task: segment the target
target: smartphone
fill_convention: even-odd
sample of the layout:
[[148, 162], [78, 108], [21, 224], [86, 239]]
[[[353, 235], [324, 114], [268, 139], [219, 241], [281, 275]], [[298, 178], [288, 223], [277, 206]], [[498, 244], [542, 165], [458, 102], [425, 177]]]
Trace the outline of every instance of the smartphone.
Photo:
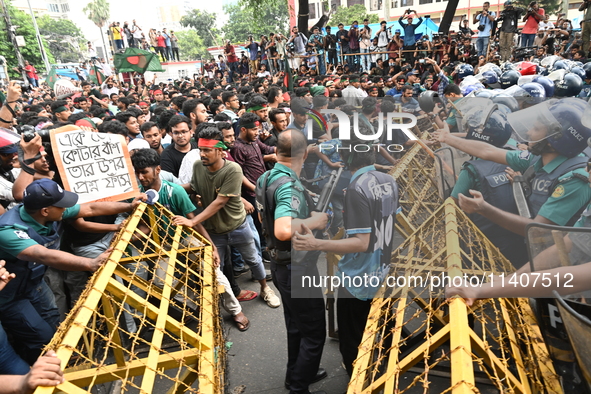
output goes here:
[[419, 63], [425, 63], [425, 60], [423, 59], [419, 59]]

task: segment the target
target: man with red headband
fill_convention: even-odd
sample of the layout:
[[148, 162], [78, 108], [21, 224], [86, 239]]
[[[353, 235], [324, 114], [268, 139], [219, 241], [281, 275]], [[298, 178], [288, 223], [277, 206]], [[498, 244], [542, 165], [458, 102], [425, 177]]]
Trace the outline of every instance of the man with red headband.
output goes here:
[[240, 191], [243, 181], [243, 175], [240, 165], [224, 159], [224, 151], [227, 147], [223, 140], [222, 132], [216, 127], [207, 127], [199, 132], [199, 145], [201, 160], [196, 161], [193, 168], [193, 176], [190, 184], [186, 188], [187, 192], [196, 194], [200, 196], [204, 210], [192, 219], [181, 216], [175, 216], [173, 221], [177, 225], [184, 225], [192, 227], [199, 223], [203, 224], [217, 248], [220, 259], [220, 267], [223, 271], [227, 246], [233, 246], [239, 251], [246, 263], [250, 266], [254, 279], [258, 281], [261, 287], [260, 294], [270, 307], [275, 308], [280, 306], [280, 301], [271, 288], [267, 285], [265, 272], [261, 256], [257, 251], [254, 245], [254, 236], [246, 219], [246, 212], [240, 196]]

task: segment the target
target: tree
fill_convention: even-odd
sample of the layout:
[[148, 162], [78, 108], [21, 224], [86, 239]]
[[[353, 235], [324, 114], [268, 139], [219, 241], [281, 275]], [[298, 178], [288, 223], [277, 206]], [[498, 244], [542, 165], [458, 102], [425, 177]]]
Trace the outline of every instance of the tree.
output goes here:
[[[9, 2], [5, 3], [11, 19], [11, 24], [18, 27], [15, 32], [16, 35], [23, 36], [26, 44], [26, 46], [19, 48], [22, 57], [36, 67], [40, 73], [44, 68], [44, 63], [39, 48], [36, 33], [30, 15], [13, 7]], [[11, 78], [22, 78], [21, 74], [12, 69], [18, 66], [18, 62], [15, 51], [11, 43], [8, 39], [7, 30], [3, 16], [0, 20], [0, 29], [2, 36], [0, 40], [0, 52], [6, 59], [8, 71]], [[47, 54], [50, 63], [56, 62], [55, 61], [49, 50], [46, 40], [42, 38], [42, 42]]]
[[216, 14], [196, 9], [194, 9], [182, 17], [180, 22], [183, 27], [192, 27], [203, 41], [205, 47], [218, 46], [217, 39], [213, 39], [220, 34], [215, 26], [216, 20]]
[[67, 19], [53, 19], [47, 15], [37, 18], [40, 34], [48, 40], [50, 53], [51, 51], [57, 62], [77, 62], [83, 59], [84, 55], [81, 48], [84, 48], [85, 39], [79, 27], [73, 22]]
[[[88, 3], [83, 9], [83, 11], [86, 15], [88, 19], [92, 21], [99, 28], [104, 50], [107, 52], [107, 47], [105, 44], [103, 32], [102, 28], [103, 28], [110, 16], [110, 3], [106, 0], [94, 0]], [[104, 56], [107, 56], [106, 52]]]
[[187, 30], [183, 31], [176, 31], [175, 33], [178, 39], [180, 61], [192, 61], [201, 58], [209, 57], [206, 47], [202, 38], [198, 35], [196, 31], [192, 30]]
[[345, 7], [339, 6], [336, 11], [332, 16], [329, 22], [329, 26], [335, 26], [342, 22], [345, 25], [351, 25], [353, 21], [358, 21], [360, 25], [366, 17], [369, 21], [369, 23], [375, 23], [379, 22], [379, 17], [375, 14], [369, 14], [365, 6], [361, 4], [357, 4], [350, 7]]
[[[563, 4], [562, 0], [538, 0], [539, 7], [544, 9], [545, 15], [555, 15], [560, 12], [566, 12], [566, 10], [562, 10], [562, 4]], [[517, 0], [512, 4], [516, 7], [521, 7], [527, 10], [532, 0]], [[552, 23], [556, 21], [555, 19], [552, 19]]]
[[288, 31], [289, 17], [286, 2], [278, 2], [263, 9], [263, 13], [258, 13], [248, 7], [238, 4], [231, 4], [224, 6], [224, 10], [228, 17], [228, 21], [222, 28], [224, 38], [229, 40], [233, 43], [244, 42], [248, 39], [248, 35], [252, 34], [256, 39], [263, 34], [267, 35], [272, 32], [287, 35]]

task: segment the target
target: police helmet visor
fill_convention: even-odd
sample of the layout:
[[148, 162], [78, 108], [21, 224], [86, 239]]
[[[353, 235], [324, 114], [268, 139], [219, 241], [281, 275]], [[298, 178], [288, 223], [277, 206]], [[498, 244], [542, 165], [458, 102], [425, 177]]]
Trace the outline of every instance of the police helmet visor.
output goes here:
[[551, 114], [549, 107], [549, 102], [543, 102], [528, 108], [509, 114], [507, 119], [514, 132], [517, 139], [524, 142], [531, 142], [533, 143], [542, 141], [561, 133], [562, 127], [558, 120]]
[[[480, 104], [462, 112], [462, 128], [465, 133], [470, 131], [478, 133], [482, 133], [490, 115], [496, 108], [496, 104], [486, 98], [482, 98], [485, 100], [478, 100]], [[476, 99], [481, 99], [480, 97], [463, 101], [472, 101]]]

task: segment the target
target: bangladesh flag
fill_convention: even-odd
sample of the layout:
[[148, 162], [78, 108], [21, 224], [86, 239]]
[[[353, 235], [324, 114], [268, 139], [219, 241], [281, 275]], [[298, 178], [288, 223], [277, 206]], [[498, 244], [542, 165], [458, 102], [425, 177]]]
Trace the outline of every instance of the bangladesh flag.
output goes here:
[[142, 74], [146, 71], [162, 72], [166, 71], [162, 67], [157, 55], [151, 52], [135, 48], [127, 48], [124, 53], [116, 53], [114, 57], [114, 66], [118, 72], [136, 72]]
[[104, 75], [96, 65], [93, 65], [90, 70], [89, 72], [89, 76], [91, 80], [92, 81], [96, 84], [100, 86], [107, 79]]
[[50, 88], [53, 90], [55, 84], [60, 77], [58, 76], [56, 72], [55, 67], [52, 67], [46, 78], [46, 81]]

